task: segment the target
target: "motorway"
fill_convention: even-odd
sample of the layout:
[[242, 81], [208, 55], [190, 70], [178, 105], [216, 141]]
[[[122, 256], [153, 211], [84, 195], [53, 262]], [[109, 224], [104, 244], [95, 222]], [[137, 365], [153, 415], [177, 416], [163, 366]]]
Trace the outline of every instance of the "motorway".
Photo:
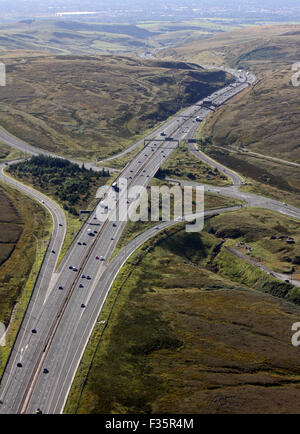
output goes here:
[[[110, 262], [110, 257], [126, 225], [126, 221], [117, 220], [100, 222], [94, 211], [80, 231], [55, 275], [49, 272], [43, 291], [42, 303], [30, 303], [28, 310], [2, 379], [0, 390], [0, 413], [34, 413], [38, 407], [45, 413], [62, 413], [77, 368], [93, 328], [109, 290], [118, 271], [126, 259], [127, 253], [133, 247], [129, 245]], [[244, 74], [239, 74], [239, 82], [213, 94], [204, 104], [200, 101], [172, 118], [162, 127], [166, 137], [159, 136], [147, 145], [124, 169], [119, 177], [120, 194], [116, 196], [114, 189], [110, 188], [104, 200], [104, 205], [108, 206], [108, 216], [113, 216], [115, 209], [127, 203], [125, 182], [131, 187], [146, 186], [164, 161], [176, 149], [177, 143], [195, 132], [199, 124], [195, 119], [198, 115], [202, 120], [211, 112], [212, 108], [222, 104], [250, 84], [251, 79]], [[238, 192], [237, 187], [243, 181], [235, 173], [224, 168], [226, 174], [232, 178], [234, 183], [231, 194]], [[151, 237], [156, 228], [149, 230], [147, 236]], [[244, 83], [248, 78], [250, 83]], [[141, 239], [147, 235], [141, 234]], [[133, 243], [138, 243], [136, 238]], [[260, 199], [265, 202], [265, 198]]]

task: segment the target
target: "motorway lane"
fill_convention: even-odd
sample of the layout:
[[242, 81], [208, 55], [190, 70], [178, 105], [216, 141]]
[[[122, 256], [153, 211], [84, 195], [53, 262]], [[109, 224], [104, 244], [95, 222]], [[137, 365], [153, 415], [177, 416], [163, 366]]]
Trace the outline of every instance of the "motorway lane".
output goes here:
[[[31, 335], [28, 339], [28, 343], [23, 347], [22, 358], [24, 362], [23, 368], [18, 370], [15, 366], [10, 367], [12, 373], [8, 383], [5, 375], [1, 385], [1, 391], [4, 387], [8, 391], [4, 397], [4, 401], [0, 408], [0, 412], [4, 413], [8, 412], [15, 413], [27, 409], [23, 405], [23, 396], [28, 394], [27, 384], [34, 379], [38, 383], [33, 383], [35, 387], [29, 404], [28, 411], [32, 411], [31, 402], [35, 402], [43, 397], [47, 400], [51, 386], [54, 396], [56, 388], [60, 383], [50, 383], [51, 377], [41, 373], [40, 352], [43, 348], [46, 341], [47, 332], [56, 323], [55, 319], [60, 310], [65, 289], [61, 292], [53, 288], [45, 303], [41, 314], [38, 320], [39, 333], [37, 339], [33, 339]], [[45, 360], [49, 354], [49, 362], [56, 364], [53, 373], [58, 367], [62, 373], [66, 368], [67, 360], [62, 360], [62, 366], [57, 363], [58, 358], [65, 354], [69, 359], [76, 350], [71, 335], [75, 329], [76, 324], [82, 330], [86, 323], [80, 320], [85, 317], [81, 310], [78, 310], [78, 303], [81, 294], [74, 289], [69, 302], [66, 306], [65, 314], [60, 316], [60, 323], [59, 328], [46, 352], [43, 356]], [[159, 151], [151, 155], [149, 151], [145, 155], [143, 150], [126, 167], [122, 175], [130, 175], [129, 169], [138, 174], [137, 181], [148, 183], [158, 168], [175, 147], [174, 142], [168, 141], [163, 143], [164, 152]], [[187, 117], [178, 116], [173, 118], [169, 129], [177, 132], [174, 138], [181, 140], [185, 135], [180, 131], [180, 127], [190, 122], [189, 118], [192, 114], [196, 115], [202, 108], [198, 104], [193, 106], [186, 111]], [[103, 232], [98, 240], [94, 241], [98, 251], [105, 255], [112, 252], [114, 245], [110, 237], [116, 231], [110, 227], [108, 233]], [[74, 244], [71, 249], [74, 263], [78, 268], [86, 254]], [[76, 277], [78, 279], [78, 274], [86, 270], [94, 276], [95, 264], [93, 256], [95, 248], [90, 260], [84, 264], [81, 271], [80, 267]], [[74, 279], [74, 272], [65, 267], [60, 276], [68, 286]], [[72, 349], [66, 353], [61, 350], [60, 344], [68, 334], [68, 344], [72, 344]], [[92, 299], [99, 294], [91, 289], [90, 298], [87, 307], [92, 305]], [[143, 176], [140, 168], [144, 163], [150, 178]], [[82, 228], [82, 235], [87, 227], [88, 223]], [[55, 357], [50, 357], [52, 349]], [[222, 98], [226, 102], [226, 93]], [[65, 326], [66, 334], [62, 331]], [[121, 227], [124, 223], [118, 223]], [[41, 386], [35, 386], [41, 382]], [[54, 373], [57, 377], [59, 372]], [[55, 345], [57, 341], [59, 345]]]
[[[101, 309], [113, 282], [117, 274], [125, 262], [132, 254], [138, 248], [146, 241], [157, 234], [160, 231], [178, 223], [178, 221], [170, 221], [161, 223], [139, 235], [118, 253], [105, 269], [101, 281], [97, 283], [96, 291], [93, 291], [90, 302], [81, 315], [82, 321], [77, 330], [73, 332], [72, 341], [75, 351], [71, 351], [70, 336], [65, 338], [65, 353], [63, 358], [63, 369], [59, 369], [60, 363], [57, 359], [57, 352], [62, 347], [63, 341], [55, 343], [44, 364], [45, 367], [50, 367], [49, 373], [42, 376], [36, 386], [37, 393], [35, 393], [31, 400], [31, 405], [27, 412], [33, 413], [37, 407], [42, 408], [45, 413], [58, 413], [62, 412], [71, 385], [86, 344], [94, 327]], [[240, 208], [238, 206], [216, 210], [205, 211], [205, 215], [213, 215], [217, 212], [231, 212]], [[59, 387], [51, 389], [49, 385], [50, 368], [53, 367], [51, 383], [55, 382]], [[70, 317], [79, 309], [80, 298], [79, 296], [76, 308], [67, 316]], [[66, 334], [70, 328], [71, 324], [65, 330]]]

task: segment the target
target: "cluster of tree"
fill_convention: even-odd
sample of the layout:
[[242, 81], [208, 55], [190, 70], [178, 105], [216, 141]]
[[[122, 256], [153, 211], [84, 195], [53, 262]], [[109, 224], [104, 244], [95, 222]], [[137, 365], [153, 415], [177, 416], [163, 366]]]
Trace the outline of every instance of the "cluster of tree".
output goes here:
[[87, 204], [92, 192], [98, 187], [104, 183], [104, 178], [109, 177], [109, 172], [104, 169], [98, 172], [85, 168], [84, 163], [80, 166], [64, 159], [39, 155], [33, 157], [29, 160], [11, 165], [8, 170], [16, 177], [29, 180], [33, 185], [37, 186], [43, 191], [47, 193], [54, 194], [63, 204], [64, 208], [73, 214], [77, 215], [79, 207]]

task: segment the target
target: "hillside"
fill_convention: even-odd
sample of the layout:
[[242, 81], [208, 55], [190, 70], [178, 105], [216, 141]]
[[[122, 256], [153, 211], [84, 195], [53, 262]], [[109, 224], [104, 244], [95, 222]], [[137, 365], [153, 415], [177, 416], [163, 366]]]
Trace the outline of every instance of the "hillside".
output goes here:
[[251, 90], [233, 103], [220, 109], [216, 115], [210, 120], [204, 128], [205, 132], [211, 135], [215, 144], [239, 146], [252, 151], [300, 163], [300, 149], [299, 144], [300, 124], [299, 101], [299, 88], [292, 87], [291, 80], [291, 71], [285, 68], [265, 75]]
[[55, 56], [42, 55], [29, 57], [17, 57], [7, 59], [7, 86], [0, 90], [0, 124], [10, 132], [33, 145], [71, 157], [90, 159], [107, 156], [123, 149], [150, 129], [176, 112], [181, 107], [181, 103], [192, 103], [206, 96], [223, 85], [228, 79], [223, 72], [208, 72], [199, 67], [184, 63], [151, 61], [118, 56]]
[[117, 23], [113, 24], [76, 21], [61, 19], [25, 20], [0, 26], [0, 55], [6, 54], [13, 50], [42, 51], [47, 51], [53, 54], [79, 54], [84, 55], [89, 54], [126, 53], [133, 52], [148, 56], [157, 48], [164, 48], [205, 38], [217, 32], [222, 32], [241, 27], [247, 24], [241, 24], [240, 20], [222, 19], [205, 19], [194, 21], [142, 21], [135, 24], [125, 24]]
[[164, 50], [160, 54], [168, 58], [193, 62], [201, 64], [228, 65], [234, 67], [239, 67], [253, 70], [257, 73], [262, 73], [269, 70], [275, 70], [284, 66], [291, 65], [299, 60], [300, 25], [292, 25], [285, 25], [251, 26], [246, 28], [216, 34], [208, 38], [182, 45], [178, 47]]

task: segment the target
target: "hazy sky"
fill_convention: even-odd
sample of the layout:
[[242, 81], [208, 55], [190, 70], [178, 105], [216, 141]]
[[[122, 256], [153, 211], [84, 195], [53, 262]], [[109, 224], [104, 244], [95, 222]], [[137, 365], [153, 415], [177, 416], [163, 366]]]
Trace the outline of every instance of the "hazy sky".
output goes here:
[[46, 17], [57, 12], [82, 11], [96, 11], [100, 12], [99, 18], [116, 19], [119, 17], [134, 19], [143, 19], [143, 13], [146, 19], [150, 19], [152, 13], [154, 19], [159, 19], [159, 11], [170, 11], [170, 17], [175, 19], [186, 18], [198, 18], [202, 16], [241, 16], [249, 15], [250, 17], [272, 19], [272, 14], [279, 19], [286, 17], [289, 19], [297, 18], [297, 13], [300, 13], [300, 0], [150, 0], [107, 0], [0, 0], [0, 20], [10, 20], [14, 18]]

